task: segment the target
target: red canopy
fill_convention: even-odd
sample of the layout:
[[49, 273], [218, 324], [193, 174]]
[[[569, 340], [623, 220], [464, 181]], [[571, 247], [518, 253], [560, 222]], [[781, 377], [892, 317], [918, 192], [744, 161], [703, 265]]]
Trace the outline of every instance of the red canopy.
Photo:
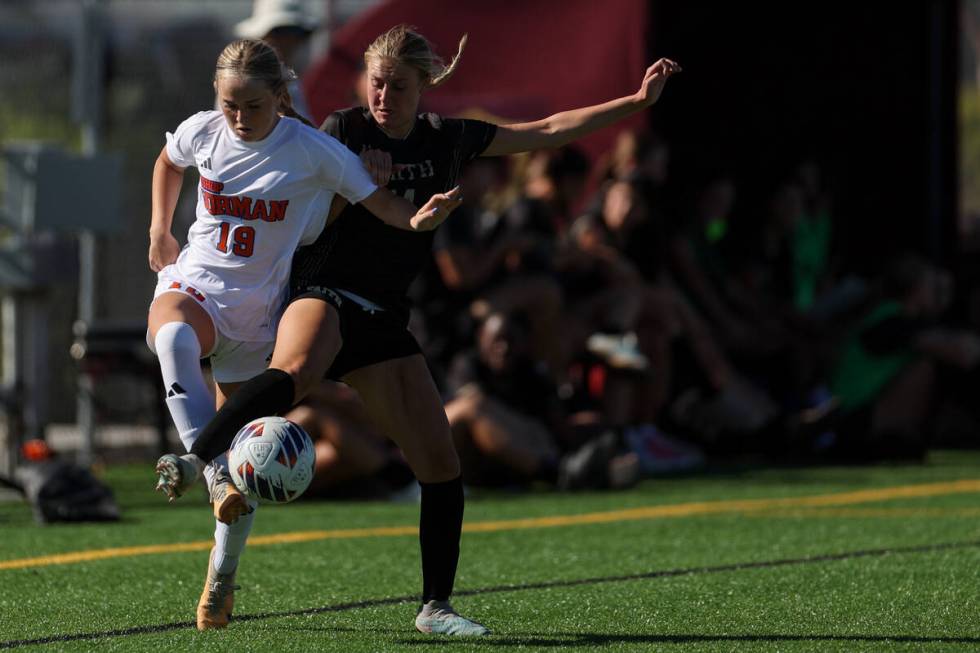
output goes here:
[[[427, 0], [389, 0], [355, 18], [334, 33], [328, 55], [312, 64], [304, 76], [304, 89], [313, 118], [318, 124], [332, 111], [356, 104], [354, 89], [365, 48], [379, 35], [399, 22], [416, 26], [433, 44], [437, 53], [447, 61], [451, 58], [463, 33], [469, 33], [468, 44], [456, 72], [445, 84], [424, 94], [422, 109], [446, 115], [487, 112], [509, 123], [538, 119], [557, 112], [598, 103], [637, 91], [648, 61], [646, 53], [647, 3], [642, 0], [500, 0], [493, 2]], [[607, 149], [618, 129], [646, 124], [642, 113], [582, 140], [580, 144], [592, 157]]]

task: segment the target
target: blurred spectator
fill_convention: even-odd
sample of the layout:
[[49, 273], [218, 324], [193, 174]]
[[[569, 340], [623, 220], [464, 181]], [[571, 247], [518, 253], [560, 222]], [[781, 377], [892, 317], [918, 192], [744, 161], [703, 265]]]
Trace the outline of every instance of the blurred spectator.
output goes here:
[[826, 324], [855, 310], [868, 298], [868, 288], [864, 280], [848, 271], [845, 266], [844, 240], [834, 220], [832, 199], [824, 185], [820, 168], [813, 159], [804, 159], [797, 168], [796, 173], [802, 197], [802, 211], [793, 238], [793, 256], [794, 306], [811, 320]]
[[332, 381], [324, 381], [298, 406], [288, 413], [287, 417], [302, 426], [315, 442], [316, 457], [313, 481], [305, 494], [310, 497], [339, 496], [386, 496], [398, 497], [418, 488], [414, 475], [393, 443], [378, 432], [356, 392], [348, 386]]
[[839, 400], [842, 415], [835, 429], [836, 439], [829, 447], [830, 454], [848, 459], [865, 460], [884, 458], [921, 458], [927, 444], [927, 423], [940, 378], [951, 380], [950, 390], [965, 398], [967, 405], [974, 406], [980, 386], [980, 339], [975, 332], [945, 327], [939, 319], [951, 299], [951, 282], [949, 276], [915, 255], [905, 254], [891, 262], [883, 276], [883, 298], [873, 305], [844, 344], [832, 378], [832, 390]]
[[725, 346], [737, 350], [755, 347], [760, 339], [758, 332], [736, 307], [739, 302], [734, 298], [723, 254], [723, 245], [729, 229], [729, 218], [735, 202], [735, 182], [728, 174], [719, 173], [707, 178], [697, 190], [691, 207], [672, 234], [669, 246], [672, 270], [681, 286], [698, 308], [705, 314]]
[[778, 313], [797, 324], [816, 329], [827, 327], [830, 321], [854, 311], [867, 296], [866, 284], [855, 276], [837, 277], [842, 263], [834, 235], [834, 226], [829, 210], [829, 200], [819, 184], [819, 172], [814, 163], [806, 162], [776, 186], [767, 206], [763, 221], [757, 234], [738, 243], [748, 255], [742, 258], [740, 279], [778, 309]]
[[792, 305], [792, 249], [787, 245], [800, 218], [801, 199], [799, 186], [794, 180], [780, 186], [761, 223], [749, 220], [743, 210], [739, 220], [732, 220], [736, 187], [730, 175], [723, 172], [708, 177], [698, 189], [685, 223], [671, 238], [670, 248], [672, 267], [681, 286], [692, 301], [704, 313], [733, 364], [779, 402], [786, 410], [793, 411], [811, 404], [821, 380], [819, 362], [823, 351], [814, 346], [813, 334], [802, 328], [798, 314]]
[[514, 169], [520, 177], [523, 194], [506, 212], [506, 225], [509, 231], [533, 234], [545, 239], [552, 240], [564, 233], [570, 224], [573, 212], [579, 203], [588, 175], [590, 165], [582, 150], [572, 144], [560, 148], [532, 152], [525, 160], [525, 164]]
[[[240, 38], [262, 39], [276, 49], [284, 63], [299, 75], [307, 62], [309, 39], [319, 23], [311, 10], [307, 0], [254, 0], [252, 15], [235, 26], [235, 35]], [[298, 78], [288, 83], [288, 89], [295, 111], [306, 118], [310, 118], [308, 106]]]
[[477, 333], [475, 349], [459, 353], [455, 360], [449, 378], [450, 399], [446, 409], [467, 482], [478, 485], [519, 485], [540, 481], [565, 489], [622, 487], [635, 483], [639, 470], [637, 456], [625, 451], [617, 434], [600, 423], [595, 413], [574, 415], [566, 413], [559, 398], [557, 387], [530, 354], [528, 320], [519, 314], [511, 316], [495, 313], [484, 320]]
[[[578, 249], [618, 261], [631, 283], [616, 284], [620, 308], [634, 305], [632, 330], [637, 333], [640, 351], [650, 360], [651, 374], [645, 379], [636, 379], [629, 385], [636, 401], [635, 411], [628, 423], [661, 423], [669, 417], [661, 412], [667, 402], [671, 404], [671, 420], [688, 434], [710, 441], [725, 434], [756, 432], [777, 417], [775, 404], [739, 374], [727, 358], [704, 320], [677, 289], [664, 265], [666, 240], [663, 217], [652, 210], [648, 181], [635, 178], [628, 181], [618, 180], [606, 185], [599, 216], [586, 215], [578, 219], [573, 229]], [[640, 277], [634, 263], [646, 272]], [[619, 389], [620, 401], [628, 393]]]
[[541, 270], [532, 265], [528, 270], [521, 263], [522, 257], [540, 242], [535, 237], [506, 229], [501, 214], [494, 201], [504, 187], [505, 160], [487, 157], [474, 160], [465, 167], [459, 182], [464, 200], [452, 218], [436, 232], [433, 248], [433, 264], [413, 290], [416, 299], [423, 305], [426, 316], [426, 349], [435, 365], [447, 364], [450, 354], [466, 346], [471, 340], [474, 321], [494, 312], [524, 312], [531, 321], [534, 352], [537, 357], [548, 363], [551, 374], [563, 364], [555, 338], [562, 304], [561, 290], [543, 262]]

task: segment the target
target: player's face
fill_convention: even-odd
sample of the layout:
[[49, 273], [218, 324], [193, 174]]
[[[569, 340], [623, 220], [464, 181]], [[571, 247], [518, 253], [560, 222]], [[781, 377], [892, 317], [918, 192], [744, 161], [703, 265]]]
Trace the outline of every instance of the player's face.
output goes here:
[[235, 76], [221, 76], [215, 84], [219, 105], [229, 126], [238, 137], [245, 141], [258, 141], [263, 139], [272, 131], [279, 119], [279, 101], [266, 83], [259, 80], [247, 79]]
[[422, 89], [421, 76], [417, 70], [405, 64], [388, 59], [371, 61], [367, 68], [366, 80], [368, 105], [374, 119], [383, 130], [390, 135], [399, 138], [407, 136], [413, 126], [417, 112]]

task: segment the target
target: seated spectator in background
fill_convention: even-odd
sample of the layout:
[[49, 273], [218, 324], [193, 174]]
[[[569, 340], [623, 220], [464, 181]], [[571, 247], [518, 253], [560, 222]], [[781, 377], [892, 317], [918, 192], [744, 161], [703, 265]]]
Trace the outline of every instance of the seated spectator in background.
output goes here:
[[767, 205], [762, 223], [749, 241], [740, 243], [749, 254], [743, 258], [741, 279], [756, 293], [762, 296], [791, 322], [814, 329], [826, 328], [830, 319], [839, 318], [856, 309], [866, 296], [866, 285], [856, 277], [838, 279], [835, 270], [841, 265], [834, 251], [833, 228], [827, 200], [817, 186], [815, 165], [805, 164], [775, 187]]
[[306, 497], [375, 496], [390, 496], [394, 498], [412, 494], [418, 487], [414, 475], [397, 448], [377, 431], [360, 399], [351, 387], [332, 381], [323, 381], [302, 403], [287, 414], [287, 418], [301, 425], [314, 440], [316, 455], [313, 481], [305, 493]]
[[597, 162], [596, 169], [600, 185], [613, 181], [644, 181], [647, 200], [660, 211], [670, 214], [674, 212], [672, 190], [669, 184], [670, 150], [668, 143], [657, 133], [642, 131], [625, 130], [618, 134], [612, 150]]
[[888, 266], [883, 279], [883, 296], [860, 321], [844, 344], [832, 377], [832, 390], [840, 403], [841, 416], [835, 427], [835, 440], [824, 451], [836, 457], [859, 461], [889, 458], [922, 458], [927, 444], [928, 423], [939, 380], [945, 378], [955, 381], [945, 387], [959, 394], [974, 411], [980, 385], [980, 338], [975, 332], [947, 328], [938, 320], [950, 302], [951, 284], [948, 276], [916, 255], [906, 254], [897, 258]]
[[735, 182], [728, 174], [721, 173], [709, 177], [696, 192], [692, 205], [670, 236], [669, 250], [671, 269], [680, 286], [707, 319], [725, 347], [731, 349], [754, 348], [760, 334], [736, 307], [737, 302], [733, 300], [722, 248], [729, 226], [729, 217], [735, 201]]
[[427, 339], [426, 352], [435, 355], [429, 360], [440, 367], [448, 363], [448, 355], [470, 344], [475, 320], [492, 312], [524, 312], [531, 321], [534, 352], [537, 357], [547, 362], [552, 374], [564, 363], [556, 344], [562, 300], [561, 291], [545, 261], [542, 265], [524, 266], [522, 259], [536, 247], [551, 251], [538, 237], [505, 228], [498, 197], [503, 192], [505, 169], [503, 158], [483, 157], [466, 164], [459, 183], [464, 200], [451, 224], [447, 221], [436, 233], [433, 248], [433, 263], [412, 293], [424, 309]]
[[793, 235], [793, 269], [794, 291], [793, 298], [795, 307], [810, 320], [826, 325], [858, 308], [867, 299], [868, 289], [865, 280], [846, 271], [843, 239], [833, 217], [832, 198], [822, 182], [820, 168], [813, 159], [804, 159], [797, 167], [795, 173], [802, 197], [802, 211]]
[[832, 249], [834, 234], [830, 198], [821, 186], [820, 172], [816, 162], [810, 160], [800, 163], [795, 172], [794, 192], [798, 193], [791, 198], [794, 204], [789, 208], [797, 213], [791, 224], [790, 237], [792, 296], [792, 304], [800, 313], [806, 313], [812, 309], [819, 297], [832, 283], [834, 262]]
[[[791, 303], [777, 301], [770, 285], [782, 284], [782, 280], [793, 275], [780, 271], [790, 266], [788, 249], [779, 247], [791, 223], [799, 218], [799, 189], [795, 183], [788, 184], [768, 208], [767, 219], [762, 225], [747, 219], [744, 210], [739, 221], [732, 220], [735, 192], [734, 182], [728, 174], [709, 175], [695, 194], [685, 222], [670, 238], [671, 270], [686, 295], [704, 315], [733, 364], [788, 410], [797, 410], [813, 402], [820, 377], [816, 362], [820, 357], [805, 333], [801, 333]], [[771, 253], [767, 248], [772, 242], [777, 246]]]
[[[666, 245], [662, 217], [653, 211], [646, 181], [635, 179], [608, 183], [600, 204], [601, 214], [581, 216], [573, 228], [576, 248], [604, 260], [614, 260], [625, 270], [613, 296], [621, 311], [628, 307], [634, 307], [630, 330], [636, 333], [640, 350], [650, 361], [651, 375], [645, 379], [633, 379], [630, 385], [637, 402], [631, 423], [661, 423], [674, 418], [685, 433], [709, 442], [725, 433], [731, 435], [757, 431], [776, 417], [776, 406], [765, 394], [752, 386], [732, 365], [715, 339], [709, 327], [674, 284], [664, 264]], [[661, 411], [670, 402], [672, 418]], [[640, 275], [638, 266], [642, 266], [646, 274]]]
[[486, 318], [478, 330], [475, 349], [460, 353], [455, 359], [448, 379], [451, 398], [445, 406], [467, 482], [473, 485], [523, 485], [538, 481], [564, 489], [624, 487], [634, 483], [639, 473], [637, 455], [626, 452], [618, 435], [601, 424], [596, 413], [574, 415], [566, 413], [554, 383], [530, 354], [528, 320], [520, 314], [511, 316], [495, 313]]
[[535, 235], [545, 240], [546, 244], [553, 247], [557, 238], [562, 236], [570, 224], [587, 182], [590, 164], [583, 152], [575, 146], [567, 145], [558, 149], [534, 151], [513, 170], [522, 187], [520, 197], [505, 212], [505, 222], [507, 231]]
[[600, 181], [626, 180], [636, 178], [643, 178], [659, 186], [666, 182], [669, 160], [669, 149], [666, 142], [658, 134], [647, 131], [623, 130], [618, 134], [611, 150], [599, 158], [596, 164], [597, 175]]

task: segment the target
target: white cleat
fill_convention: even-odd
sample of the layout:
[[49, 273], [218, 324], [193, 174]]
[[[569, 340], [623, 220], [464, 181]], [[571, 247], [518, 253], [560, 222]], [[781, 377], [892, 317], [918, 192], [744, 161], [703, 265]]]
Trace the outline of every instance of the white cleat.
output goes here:
[[482, 636], [491, 634], [489, 629], [477, 622], [468, 619], [458, 614], [448, 602], [432, 600], [422, 605], [415, 619], [415, 626], [418, 631], [423, 633], [440, 634], [455, 636]]
[[186, 493], [189, 488], [201, 477], [204, 466], [203, 461], [197, 456], [193, 454], [188, 454], [179, 457], [174, 454], [166, 454], [159, 459], [155, 469], [159, 476], [156, 489], [165, 493], [171, 502]]

